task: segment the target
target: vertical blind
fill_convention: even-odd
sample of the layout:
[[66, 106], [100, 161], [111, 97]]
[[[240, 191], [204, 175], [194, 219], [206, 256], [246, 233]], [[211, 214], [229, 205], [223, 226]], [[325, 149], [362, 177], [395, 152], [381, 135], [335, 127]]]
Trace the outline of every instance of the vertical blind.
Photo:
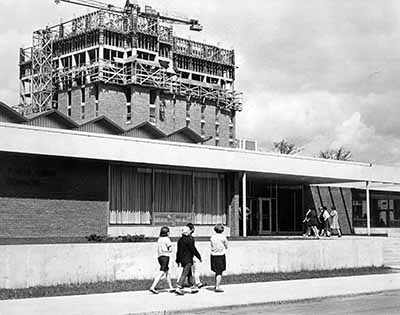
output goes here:
[[154, 206], [154, 212], [173, 212], [192, 213], [192, 173], [190, 172], [170, 170], [155, 170]]
[[212, 224], [221, 223], [226, 224], [226, 214], [228, 206], [226, 200], [226, 180], [223, 174], [207, 172], [196, 172], [173, 170], [127, 167], [110, 165], [110, 224], [151, 224], [152, 212], [193, 213], [194, 224]]
[[226, 208], [225, 179], [223, 175], [214, 173], [194, 173], [194, 202], [195, 224], [212, 224], [221, 223], [226, 224]]
[[152, 197], [152, 170], [150, 169], [116, 166], [110, 166], [110, 224], [151, 224]]

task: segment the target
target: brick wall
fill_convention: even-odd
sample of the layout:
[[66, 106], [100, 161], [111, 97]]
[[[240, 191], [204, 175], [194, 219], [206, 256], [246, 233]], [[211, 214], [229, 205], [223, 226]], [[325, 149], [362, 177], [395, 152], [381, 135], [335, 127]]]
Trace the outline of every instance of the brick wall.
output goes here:
[[37, 199], [7, 198], [0, 198], [0, 237], [82, 237], [95, 233], [101, 235], [107, 235], [108, 217], [108, 202], [100, 201], [53, 200]]
[[80, 88], [76, 88], [71, 90], [72, 104], [72, 112], [71, 117], [74, 121], [79, 122], [83, 121], [82, 120], [81, 118], [82, 116], [81, 110], [82, 98], [81, 90]]
[[212, 138], [208, 143], [207, 141], [207, 145], [215, 145], [215, 137], [216, 133], [215, 130], [216, 114], [215, 107], [213, 106], [207, 105], [204, 112], [205, 121], [205, 125], [204, 129], [206, 138], [211, 136]]
[[231, 146], [230, 145], [229, 139], [229, 125], [230, 119], [228, 115], [226, 113], [222, 112], [221, 114], [220, 112], [219, 119], [220, 125], [219, 130], [220, 146], [227, 147]]
[[132, 118], [132, 122], [131, 126], [135, 126], [145, 121], [149, 121], [149, 89], [144, 88], [135, 86], [131, 91], [131, 102]]
[[68, 116], [68, 112], [67, 108], [68, 104], [68, 93], [66, 92], [60, 92], [58, 95], [58, 110], [64, 114], [64, 115]]
[[126, 89], [114, 86], [107, 85], [100, 85], [99, 100], [99, 116], [103, 115], [110, 119], [121, 126], [122, 128], [127, 129], [131, 126], [127, 124], [127, 106]]
[[194, 131], [200, 135], [201, 133], [201, 104], [194, 102], [192, 102], [190, 107], [189, 110], [190, 118], [190, 122], [189, 127]]
[[98, 162], [56, 158], [0, 153], [0, 168], [0, 237], [23, 237], [84, 236], [92, 233], [107, 234], [108, 210], [108, 169], [107, 164]]
[[[173, 125], [174, 130], [173, 129], [170, 133], [174, 132], [174, 131], [179, 130], [185, 127], [186, 127], [186, 114], [187, 102], [186, 100], [181, 98], [177, 98], [174, 107], [175, 105], [175, 119], [172, 125]], [[192, 124], [194, 123], [193, 121]]]
[[97, 85], [90, 85], [85, 87], [85, 118], [84, 122], [91, 120], [97, 117], [96, 112], [96, 97]]
[[[71, 118], [79, 123], [83, 123], [102, 115], [108, 117], [124, 129], [127, 130], [145, 121], [150, 121], [150, 89], [145, 87], [135, 86], [129, 88], [103, 84], [90, 84], [85, 87], [85, 118], [82, 119], [81, 107], [82, 99], [82, 92], [80, 87], [71, 90], [72, 102]], [[176, 97], [175, 99], [169, 94], [164, 94], [156, 89], [155, 112], [156, 124], [154, 125], [168, 135], [187, 126], [187, 101], [185, 97]], [[216, 129], [216, 105], [210, 102], [205, 102], [204, 118], [205, 122], [204, 129], [204, 135], [206, 138], [211, 137], [213, 139], [207, 142], [208, 145], [215, 145]], [[229, 116], [225, 111], [220, 111], [218, 115], [219, 119], [219, 146], [230, 147], [229, 136]], [[189, 107], [190, 121], [188, 126], [201, 136], [201, 115], [202, 104], [193, 101]], [[67, 116], [68, 110], [68, 92], [63, 92], [58, 94], [58, 102], [59, 110]], [[131, 123], [127, 123], [127, 94], [131, 93]], [[160, 120], [160, 103], [165, 104], [165, 120]], [[99, 86], [98, 113], [96, 113], [96, 92], [97, 86]]]
[[165, 104], [164, 117], [165, 117], [164, 121], [160, 119], [159, 120], [157, 124], [157, 127], [161, 130], [168, 135], [179, 129], [174, 129], [177, 128], [175, 113], [176, 104], [171, 95], [164, 94], [160, 94], [160, 102], [162, 102]]

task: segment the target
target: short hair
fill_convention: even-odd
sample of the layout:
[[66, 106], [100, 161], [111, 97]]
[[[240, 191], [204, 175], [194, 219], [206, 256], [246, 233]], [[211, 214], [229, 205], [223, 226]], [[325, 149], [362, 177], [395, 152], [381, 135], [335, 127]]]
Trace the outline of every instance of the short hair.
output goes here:
[[336, 210], [336, 208], [337, 207], [333, 206], [332, 205], [331, 210]]
[[164, 237], [168, 236], [168, 234], [170, 231], [168, 227], [166, 226], [165, 226], [161, 228], [160, 231], [160, 237]]
[[327, 207], [325, 206], [322, 207], [323, 210], [327, 210]]
[[216, 226], [215, 224], [214, 230], [215, 232], [220, 234], [223, 233], [224, 229], [224, 226], [221, 224], [217, 224]]
[[192, 232], [194, 229], [194, 224], [193, 223], [189, 223], [185, 226], [189, 227], [189, 228]]

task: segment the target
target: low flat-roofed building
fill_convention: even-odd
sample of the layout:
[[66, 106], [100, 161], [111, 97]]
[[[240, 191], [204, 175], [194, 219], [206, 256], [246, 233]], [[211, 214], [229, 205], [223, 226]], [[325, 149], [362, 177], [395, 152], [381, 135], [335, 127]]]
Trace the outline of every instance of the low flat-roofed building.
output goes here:
[[[336, 203], [344, 233], [357, 233], [354, 213], [356, 204], [350, 188], [345, 188], [345, 183], [359, 182], [400, 183], [400, 169], [377, 166], [365, 163], [347, 162], [235, 149], [171, 141], [139, 138], [82, 131], [79, 127], [74, 130], [47, 128], [22, 124], [0, 123], [0, 206], [0, 237], [64, 237], [84, 236], [95, 233], [104, 235], [141, 234], [156, 236], [161, 225], [171, 226], [173, 235], [179, 235], [179, 227], [189, 222], [197, 225], [197, 235], [209, 235], [216, 223], [226, 224], [228, 235], [236, 236], [243, 235], [301, 234], [303, 230], [302, 221], [307, 208]], [[314, 185], [329, 185], [330, 201], [324, 201]], [[246, 209], [245, 231], [240, 209], [245, 203]], [[388, 207], [398, 207], [397, 202], [387, 198]], [[371, 222], [376, 222], [372, 213]], [[334, 188], [333, 183], [341, 184]]]

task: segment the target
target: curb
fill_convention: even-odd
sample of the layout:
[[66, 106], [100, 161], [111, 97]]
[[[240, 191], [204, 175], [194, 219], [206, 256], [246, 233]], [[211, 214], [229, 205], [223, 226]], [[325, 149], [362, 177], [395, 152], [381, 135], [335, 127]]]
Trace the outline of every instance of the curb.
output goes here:
[[256, 303], [234, 304], [225, 306], [194, 308], [190, 310], [184, 310], [168, 311], [170, 310], [133, 313], [122, 314], [124, 315], [182, 315], [194, 312], [215, 312], [223, 310], [239, 309], [241, 308], [250, 307], [265, 306], [279, 304], [289, 304], [313, 302], [321, 300], [330, 299], [336, 299], [349, 297], [368, 296], [368, 295], [381, 294], [387, 292], [395, 292], [398, 290], [384, 290], [382, 291], [370, 292], [353, 294], [341, 295], [335, 295], [327, 297], [325, 296], [310, 298], [299, 299], [274, 301], [262, 303]]
[[162, 295], [155, 297], [146, 291], [88, 295], [84, 296], [70, 296], [35, 299], [5, 301], [0, 303], [0, 314], [50, 315], [52, 314], [69, 315], [156, 315], [179, 314], [191, 314], [202, 311], [216, 313], [220, 310], [227, 310], [249, 306], [282, 304], [309, 301], [317, 301], [321, 299], [332, 299], [342, 297], [359, 296], [384, 292], [400, 290], [400, 273], [376, 275], [296, 280], [229, 285], [224, 286], [225, 294], [218, 295], [206, 289], [197, 295], [189, 295], [185, 297], [170, 298], [170, 295]]

